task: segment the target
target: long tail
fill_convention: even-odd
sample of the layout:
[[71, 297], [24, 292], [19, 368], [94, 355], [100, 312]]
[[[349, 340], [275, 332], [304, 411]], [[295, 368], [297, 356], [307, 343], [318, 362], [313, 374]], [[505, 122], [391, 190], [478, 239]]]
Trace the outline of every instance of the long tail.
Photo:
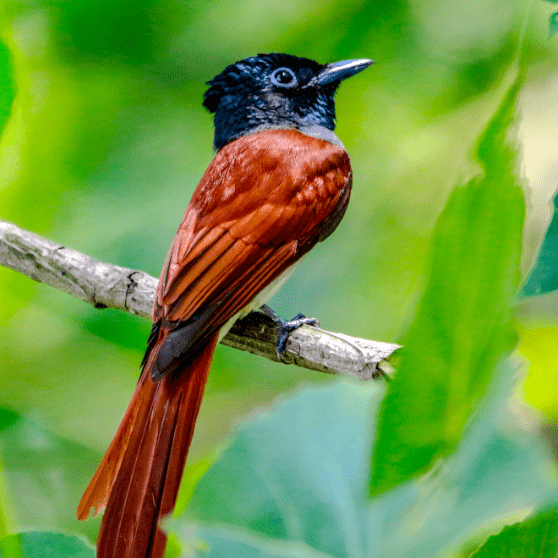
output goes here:
[[151, 380], [149, 366], [144, 370], [134, 394], [115, 437], [85, 492], [78, 507], [78, 520], [87, 519], [93, 506], [95, 515], [106, 505], [97, 543], [97, 558], [163, 558], [166, 544], [166, 536], [158, 527], [159, 520], [171, 512], [174, 507], [180, 482], [213, 355], [218, 338], [218, 331], [199, 354], [181, 370], [172, 373], [155, 383]]

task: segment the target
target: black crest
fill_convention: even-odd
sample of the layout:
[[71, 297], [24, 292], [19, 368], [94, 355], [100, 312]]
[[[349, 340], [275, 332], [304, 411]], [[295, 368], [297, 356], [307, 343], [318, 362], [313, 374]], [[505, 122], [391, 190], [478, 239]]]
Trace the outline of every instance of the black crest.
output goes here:
[[305, 84], [325, 66], [309, 59], [281, 53], [271, 53], [269, 54], [262, 54], [239, 61], [226, 67], [224, 71], [208, 82], [209, 88], [204, 95], [204, 105], [212, 114], [216, 111], [223, 96], [236, 92], [240, 93], [247, 90], [265, 86], [265, 78], [274, 70], [286, 66], [296, 72], [300, 84]]

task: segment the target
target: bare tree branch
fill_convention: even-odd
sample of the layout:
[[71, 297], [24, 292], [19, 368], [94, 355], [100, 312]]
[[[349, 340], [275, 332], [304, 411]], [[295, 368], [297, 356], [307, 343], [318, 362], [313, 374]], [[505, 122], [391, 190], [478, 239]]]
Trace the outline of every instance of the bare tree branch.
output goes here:
[[[104, 263], [74, 250], [52, 242], [0, 219], [0, 264], [26, 275], [34, 280], [48, 284], [93, 305], [97, 308], [114, 308], [145, 317], [150, 317], [157, 280], [144, 272]], [[342, 374], [362, 379], [378, 377], [392, 368], [384, 361], [400, 346], [393, 344], [365, 340], [302, 325], [290, 335], [287, 348], [286, 361], [310, 369], [335, 374]], [[260, 355], [272, 360], [277, 361], [275, 351], [276, 339], [274, 323], [266, 315], [254, 312], [242, 320], [238, 321], [222, 341], [226, 345]]]

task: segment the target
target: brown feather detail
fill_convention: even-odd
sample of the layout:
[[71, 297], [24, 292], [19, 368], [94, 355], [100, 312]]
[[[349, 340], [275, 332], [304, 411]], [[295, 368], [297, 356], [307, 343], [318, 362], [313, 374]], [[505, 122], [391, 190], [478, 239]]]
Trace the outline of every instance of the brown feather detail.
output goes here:
[[[128, 407], [116, 433], [109, 447], [82, 497], [78, 506], [77, 516], [80, 521], [88, 518], [92, 507], [94, 516], [104, 509], [108, 500], [114, 481], [120, 469], [125, 452], [130, 443], [132, 436], [144, 427], [149, 415], [148, 408], [152, 401], [157, 384], [149, 381], [149, 374], [142, 373]], [[168, 335], [169, 331], [159, 328], [157, 338], [146, 362], [145, 369], [150, 369], [160, 347]]]
[[78, 520], [84, 520], [88, 518], [92, 507], [94, 517], [105, 507], [116, 476], [120, 469], [125, 451], [135, 430], [141, 427], [142, 419], [147, 416], [146, 407], [150, 399], [149, 391], [155, 389], [155, 385], [147, 381], [148, 375], [142, 374], [129, 405], [115, 436], [80, 501], [77, 512]]
[[[280, 275], [296, 258], [296, 247], [291, 243], [277, 249], [273, 247], [262, 247], [258, 245], [247, 245], [241, 240], [237, 240], [229, 251], [207, 269], [203, 277], [198, 279], [190, 288], [184, 291], [173, 306], [173, 310], [166, 318], [172, 321], [181, 320], [183, 315], [191, 315], [201, 304], [210, 305], [217, 300], [221, 301], [226, 297], [229, 302], [233, 304], [234, 310], [231, 315], [221, 315], [225, 307], [221, 303], [215, 311], [220, 313], [215, 316], [211, 323], [223, 324], [245, 305], [240, 305], [240, 297], [243, 290], [255, 290], [251, 283], [257, 283], [258, 287], [254, 295], [268, 283], [261, 284], [258, 280], [258, 274], [263, 268], [272, 267], [275, 272], [274, 277]], [[232, 265], [236, 271], [235, 275], [230, 274]], [[290, 256], [289, 261], [285, 262], [286, 253]]]
[[[219, 329], [319, 241], [327, 237], [339, 223], [348, 202], [351, 185], [350, 161], [344, 150], [323, 140], [309, 137], [295, 130], [268, 130], [240, 138], [222, 148], [207, 170], [195, 191], [169, 252], [158, 287], [153, 313], [155, 323], [140, 381], [117, 434], [80, 502], [77, 516], [84, 520], [93, 506], [95, 513], [107, 504], [98, 542], [98, 558], [162, 558], [167, 537], [157, 527], [159, 519], [173, 509]], [[152, 370], [160, 380], [152, 382]]]
[[[255, 296], [298, 259], [296, 242], [293, 242], [273, 252], [273, 257], [264, 258], [260, 261], [256, 262], [239, 278], [234, 286], [234, 297], [228, 298], [225, 304], [220, 305], [218, 312], [213, 315], [211, 320], [208, 320], [206, 326], [209, 331], [214, 328], [218, 327], [229, 320], [243, 308], [248, 305]], [[249, 282], [245, 279], [250, 276]]]
[[[186, 321], [202, 307], [219, 306], [219, 314], [210, 321], [216, 327], [223, 325], [226, 315], [234, 315], [242, 309], [240, 291], [256, 294], [311, 248], [322, 236], [322, 228], [329, 216], [337, 212], [339, 203], [348, 201], [350, 162], [345, 150], [326, 141], [307, 136], [295, 130], [268, 130], [240, 138], [224, 147], [210, 165], [193, 195], [162, 275], [166, 280], [159, 283], [153, 320]], [[264, 264], [265, 258], [273, 268], [261, 283], [248, 271]], [[288, 261], [272, 255], [277, 250], [294, 242], [296, 247]], [[231, 301], [226, 313], [218, 303], [224, 297]]]
[[109, 496], [99, 535], [97, 550], [97, 558], [163, 558], [166, 536], [158, 527], [158, 521], [173, 510], [189, 446], [193, 436], [195, 423], [201, 402], [212, 358], [219, 334], [215, 333], [201, 353], [179, 370], [154, 383], [150, 379], [150, 371], [147, 367], [141, 376], [147, 378], [140, 391], [140, 397], [135, 400], [145, 412], [133, 430], [122, 458], [120, 467]]
[[[251, 249], [241, 240], [236, 240], [227, 232], [218, 243], [200, 257], [193, 265], [183, 268], [181, 273], [177, 273], [175, 281], [175, 288], [167, 297], [163, 298], [166, 305], [177, 307], [173, 312], [178, 318], [173, 318], [170, 313], [168, 319], [187, 319], [205, 302], [214, 298], [211, 294], [228, 279], [231, 279], [230, 274], [231, 267], [241, 267], [245, 259], [249, 257]], [[180, 305], [174, 304], [179, 298], [181, 299]]]

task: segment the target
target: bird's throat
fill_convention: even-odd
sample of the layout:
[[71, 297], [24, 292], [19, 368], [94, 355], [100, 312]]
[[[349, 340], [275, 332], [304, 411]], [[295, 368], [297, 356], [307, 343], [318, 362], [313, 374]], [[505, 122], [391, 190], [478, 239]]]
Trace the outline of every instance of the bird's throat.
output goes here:
[[345, 151], [346, 150], [343, 144], [336, 134], [331, 130], [323, 126], [314, 123], [302, 126], [278, 125], [270, 125], [266, 124], [252, 128], [246, 133], [233, 138], [233, 140], [243, 136], [255, 134], [259, 132], [270, 130], [296, 130], [305, 135], [326, 141], [341, 148]]

